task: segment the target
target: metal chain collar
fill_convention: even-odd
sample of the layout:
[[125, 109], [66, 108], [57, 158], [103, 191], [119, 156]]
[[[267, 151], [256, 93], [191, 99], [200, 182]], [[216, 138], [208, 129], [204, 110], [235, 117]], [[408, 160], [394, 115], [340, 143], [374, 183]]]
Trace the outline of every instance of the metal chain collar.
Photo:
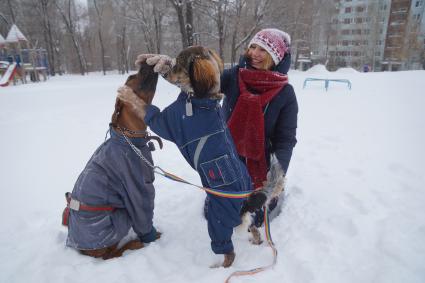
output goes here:
[[[124, 131], [120, 128], [122, 127], [116, 127], [119, 129], [126, 141], [130, 146], [133, 150], [139, 157], [141, 159], [152, 169], [155, 169], [155, 167], [146, 157], [145, 158], [141, 152], [141, 150], [136, 147], [131, 141], [124, 133]], [[148, 134], [147, 130], [146, 133]]]

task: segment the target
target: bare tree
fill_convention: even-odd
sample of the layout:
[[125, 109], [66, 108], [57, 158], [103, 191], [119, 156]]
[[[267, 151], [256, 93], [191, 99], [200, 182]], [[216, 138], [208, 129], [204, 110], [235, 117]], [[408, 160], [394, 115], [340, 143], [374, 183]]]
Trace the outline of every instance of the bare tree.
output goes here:
[[[236, 60], [236, 55], [241, 46], [245, 45], [247, 41], [251, 39], [255, 32], [263, 25], [264, 21], [264, 16], [270, 7], [271, 2], [270, 0], [252, 1], [250, 3], [246, 0], [235, 0], [233, 8], [233, 14], [230, 16], [235, 19], [233, 26], [231, 49], [231, 62], [233, 66]], [[252, 10], [252, 15], [248, 14]]]
[[115, 25], [116, 40], [117, 62], [117, 68], [121, 74], [128, 73], [129, 71], [129, 63], [128, 52], [130, 48], [128, 44], [127, 37], [127, 28], [128, 30], [127, 21], [127, 11], [125, 6], [121, 5], [118, 5], [114, 8], [119, 10], [118, 18], [117, 16], [114, 20]]
[[36, 11], [38, 12], [39, 17], [42, 21], [42, 25], [44, 38], [46, 45], [49, 63], [49, 71], [50, 75], [54, 76], [56, 74], [56, 70], [55, 65], [56, 65], [55, 50], [57, 47], [55, 43], [53, 32], [52, 24], [51, 22], [53, 17], [52, 12], [53, 12], [52, 5], [53, 0], [38, 0], [36, 7]]
[[68, 32], [70, 36], [78, 61], [81, 75], [85, 75], [87, 71], [86, 61], [81, 47], [80, 40], [78, 33], [77, 24], [78, 18], [76, 12], [75, 4], [73, 0], [65, 0], [61, 3], [55, 2], [55, 5], [62, 18]]
[[[168, 0], [172, 5], [177, 13], [177, 17], [179, 25], [180, 33], [181, 33], [182, 47], [185, 48], [193, 44], [193, 35], [194, 31], [193, 26], [193, 0]], [[186, 17], [184, 16], [186, 11]]]
[[144, 38], [144, 42], [149, 52], [155, 52], [159, 53], [161, 51], [162, 31], [162, 18], [164, 14], [164, 8], [161, 1], [157, 1], [153, 2], [144, 0], [124, 0], [125, 5], [128, 12], [126, 15], [126, 19], [135, 24], [139, 25], [143, 33]]
[[104, 75], [106, 75], [105, 60], [105, 49], [102, 34], [103, 11], [103, 10], [105, 2], [103, 1], [102, 3], [98, 3], [98, 0], [93, 0], [94, 8], [95, 8], [97, 31], [101, 52], [101, 56], [102, 70]]
[[11, 0], [7, 0], [8, 7], [9, 11], [12, 21], [12, 23], [16, 23], [16, 19], [12, 3], [11, 3], [12, 1]]

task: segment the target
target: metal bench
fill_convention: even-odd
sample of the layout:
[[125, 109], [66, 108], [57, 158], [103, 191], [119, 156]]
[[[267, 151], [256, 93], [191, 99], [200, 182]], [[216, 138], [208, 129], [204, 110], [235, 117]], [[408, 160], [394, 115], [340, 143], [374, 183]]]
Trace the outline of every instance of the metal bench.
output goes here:
[[351, 83], [349, 80], [345, 79], [331, 79], [313, 78], [307, 78], [304, 80], [303, 87], [304, 88], [305, 88], [307, 84], [307, 82], [314, 81], [324, 81], [325, 83], [325, 88], [327, 92], [329, 85], [330, 82], [333, 82], [346, 83], [348, 88], [351, 90]]

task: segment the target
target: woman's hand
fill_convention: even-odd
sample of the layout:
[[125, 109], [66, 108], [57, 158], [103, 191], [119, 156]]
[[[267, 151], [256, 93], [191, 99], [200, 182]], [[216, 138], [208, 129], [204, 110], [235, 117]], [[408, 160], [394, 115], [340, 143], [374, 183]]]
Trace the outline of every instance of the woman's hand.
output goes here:
[[118, 89], [118, 93], [117, 98], [125, 104], [131, 106], [131, 107], [134, 112], [139, 118], [143, 120], [145, 115], [144, 106], [148, 105], [142, 100], [142, 99], [138, 97], [130, 87], [126, 86], [123, 86]]
[[175, 59], [173, 59], [167, 55], [159, 54], [142, 54], [137, 57], [135, 64], [139, 65], [146, 62], [149, 65], [154, 66], [154, 72], [161, 74], [165, 79], [175, 64]]

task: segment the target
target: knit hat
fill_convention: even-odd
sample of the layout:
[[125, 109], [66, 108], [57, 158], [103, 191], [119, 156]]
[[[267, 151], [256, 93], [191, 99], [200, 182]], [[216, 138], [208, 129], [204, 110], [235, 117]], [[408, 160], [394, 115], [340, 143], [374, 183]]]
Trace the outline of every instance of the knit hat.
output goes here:
[[271, 56], [276, 66], [281, 61], [285, 54], [289, 52], [290, 41], [291, 41], [289, 34], [280, 30], [271, 28], [269, 29], [264, 29], [255, 34], [255, 35], [250, 42], [248, 46], [251, 46], [252, 44], [256, 44], [265, 49]]

